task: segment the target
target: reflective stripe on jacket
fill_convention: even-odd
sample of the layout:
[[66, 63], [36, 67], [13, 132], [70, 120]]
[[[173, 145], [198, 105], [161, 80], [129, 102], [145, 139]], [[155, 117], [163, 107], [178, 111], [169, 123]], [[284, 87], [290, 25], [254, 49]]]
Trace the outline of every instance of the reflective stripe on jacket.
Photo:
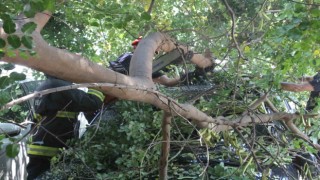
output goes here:
[[32, 155], [41, 156], [45, 156], [52, 157], [58, 154], [60, 148], [44, 146], [40, 145], [39, 145], [32, 144], [27, 146], [27, 154]]
[[91, 94], [96, 96], [103, 102], [105, 97], [103, 93], [97, 90], [89, 88], [87, 94]]
[[[62, 111], [58, 111], [55, 116], [56, 117], [61, 118], [76, 119], [78, 115], [78, 112], [74, 112]], [[43, 117], [44, 116], [42, 116], [39, 114], [34, 114], [34, 116], [37, 121], [41, 121]]]

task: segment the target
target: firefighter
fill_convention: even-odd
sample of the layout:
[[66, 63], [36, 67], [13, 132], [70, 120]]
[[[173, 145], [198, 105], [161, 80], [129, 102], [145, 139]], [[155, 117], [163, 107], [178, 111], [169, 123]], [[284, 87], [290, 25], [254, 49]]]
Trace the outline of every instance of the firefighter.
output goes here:
[[[38, 121], [35, 128], [33, 128], [31, 144], [27, 147], [27, 153], [29, 157], [29, 162], [27, 166], [27, 173], [28, 171], [27, 179], [30, 180], [34, 179], [46, 171], [50, 169], [50, 162], [51, 158], [57, 155], [61, 148], [67, 148], [67, 141], [74, 137], [75, 126], [79, 112], [95, 112], [103, 106], [104, 95], [99, 91], [89, 88], [87, 93], [81, 90], [75, 89], [51, 93], [35, 99], [35, 119]], [[72, 85], [72, 83], [49, 76], [47, 78], [36, 90], [37, 91], [64, 86]]]
[[[115, 61], [110, 62], [110, 66], [114, 71], [119, 72], [123, 74], [129, 75], [129, 68], [132, 56], [133, 56], [133, 52], [127, 52], [125, 53], [118, 57], [119, 58]], [[164, 74], [163, 74], [159, 72], [156, 72], [152, 74], [152, 78], [153, 82], [164, 85], [169, 87], [177, 85], [180, 81], [180, 77], [170, 78]], [[134, 40], [131, 44], [133, 48], [134, 51], [142, 39], [142, 36], [140, 36], [140, 37]]]

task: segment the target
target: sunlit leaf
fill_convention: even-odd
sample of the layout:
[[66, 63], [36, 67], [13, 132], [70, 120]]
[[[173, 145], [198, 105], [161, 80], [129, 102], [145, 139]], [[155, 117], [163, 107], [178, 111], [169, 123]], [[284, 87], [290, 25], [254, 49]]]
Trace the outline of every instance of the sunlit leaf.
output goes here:
[[6, 53], [7, 56], [10, 57], [16, 57], [16, 54], [14, 50], [7, 50]]
[[313, 55], [315, 57], [319, 57], [320, 55], [320, 50], [318, 49], [316, 50], [314, 50]]
[[249, 46], [245, 46], [244, 51], [245, 53], [249, 53], [250, 51], [250, 47]]
[[[45, 6], [46, 4], [44, 3], [45, 1], [39, 0], [31, 0], [30, 5], [31, 5], [31, 9], [36, 12], [43, 12], [41, 11], [45, 10]], [[51, 1], [52, 0], [47, 0], [47, 1]]]
[[24, 59], [28, 59], [29, 57], [29, 55], [25, 52], [27, 51], [20, 51], [19, 54], [19, 56], [23, 58]]
[[43, 6], [45, 10], [47, 10], [51, 12], [54, 12], [55, 10], [55, 2], [57, 1], [53, 0], [44, 0], [43, 2]]

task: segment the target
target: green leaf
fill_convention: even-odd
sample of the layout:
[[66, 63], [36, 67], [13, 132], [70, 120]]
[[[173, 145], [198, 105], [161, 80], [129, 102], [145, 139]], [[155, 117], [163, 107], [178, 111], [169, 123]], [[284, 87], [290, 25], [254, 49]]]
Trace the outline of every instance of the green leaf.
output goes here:
[[0, 14], [0, 18], [4, 21], [8, 21], [6, 20], [10, 21], [11, 19], [11, 17], [7, 14]]
[[312, 9], [310, 12], [313, 17], [319, 17], [320, 15], [320, 10], [316, 9]]
[[6, 87], [6, 86], [10, 84], [10, 80], [8, 76], [1, 76], [0, 79], [0, 88]]
[[11, 78], [17, 81], [24, 80], [26, 79], [26, 75], [22, 73], [13, 72], [11, 73], [10, 74], [10, 78]]
[[10, 57], [16, 57], [16, 55], [15, 51], [11, 50], [7, 50], [6, 53], [7, 56]]
[[10, 78], [11, 78], [17, 81], [25, 80], [26, 79], [26, 75], [22, 73], [13, 72], [11, 73], [10, 74]]
[[5, 70], [11, 70], [15, 68], [15, 65], [10, 63], [6, 63], [8, 64], [3, 64], [1, 67]]
[[44, 10], [47, 10], [51, 12], [54, 12], [55, 8], [55, 0], [44, 0], [43, 3]]
[[17, 112], [21, 111], [21, 106], [19, 105], [15, 105], [11, 107], [11, 111], [13, 112]]
[[99, 27], [100, 26], [98, 22], [96, 21], [94, 21], [89, 24], [92, 26]]
[[16, 31], [15, 27], [16, 27], [15, 23], [10, 19], [5, 19], [7, 20], [4, 20], [3, 24], [3, 28], [5, 32], [5, 33], [10, 34], [14, 33]]
[[15, 158], [19, 153], [19, 148], [18, 144], [10, 144], [6, 146], [6, 155], [11, 158]]
[[35, 16], [36, 13], [37, 12], [31, 9], [29, 10], [24, 11], [24, 14], [27, 18], [31, 18]]
[[44, 0], [31, 0], [30, 3], [31, 11], [37, 12], [41, 12], [45, 10], [46, 1], [45, 3]]
[[7, 39], [9, 44], [15, 49], [20, 47], [21, 46], [21, 42], [19, 37], [16, 35], [9, 35]]
[[29, 22], [25, 24], [24, 24], [22, 28], [21, 27], [22, 32], [24, 32], [26, 34], [30, 34], [36, 29], [37, 25], [33, 22]]
[[26, 48], [31, 49], [32, 49], [33, 45], [33, 38], [30, 36], [28, 36], [24, 35], [23, 37], [22, 35], [21, 42]]
[[116, 28], [120, 28], [119, 29], [124, 27], [124, 24], [122, 22], [118, 21], [119, 22], [114, 23], [114, 27]]
[[148, 12], [143, 12], [141, 15], [141, 19], [146, 20], [151, 20], [151, 18], [150, 14], [146, 13]]
[[1, 37], [0, 39], [0, 48], [4, 48], [6, 44], [6, 43]]
[[28, 59], [29, 55], [24, 51], [20, 51], [19, 54], [19, 56], [23, 58], [24, 59]]
[[0, 60], [3, 56], [4, 57], [5, 54], [1, 48], [0, 50]]
[[4, 134], [0, 134], [0, 141], [5, 138], [5, 135]]

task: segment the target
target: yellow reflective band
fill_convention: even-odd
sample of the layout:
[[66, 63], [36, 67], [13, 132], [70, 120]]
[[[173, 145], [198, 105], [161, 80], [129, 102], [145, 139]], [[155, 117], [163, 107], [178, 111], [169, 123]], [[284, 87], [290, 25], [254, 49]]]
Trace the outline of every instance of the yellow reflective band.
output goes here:
[[59, 152], [59, 148], [45, 146], [35, 145], [28, 145], [27, 149], [27, 153], [31, 155], [45, 156], [52, 157], [58, 154]]
[[89, 87], [88, 94], [91, 94], [96, 96], [102, 101], [103, 101], [105, 97], [103, 93], [97, 90], [93, 89], [91, 89]]
[[78, 113], [76, 112], [61, 111], [58, 111], [56, 115], [56, 117], [65, 118], [72, 118], [73, 119], [77, 117]]

